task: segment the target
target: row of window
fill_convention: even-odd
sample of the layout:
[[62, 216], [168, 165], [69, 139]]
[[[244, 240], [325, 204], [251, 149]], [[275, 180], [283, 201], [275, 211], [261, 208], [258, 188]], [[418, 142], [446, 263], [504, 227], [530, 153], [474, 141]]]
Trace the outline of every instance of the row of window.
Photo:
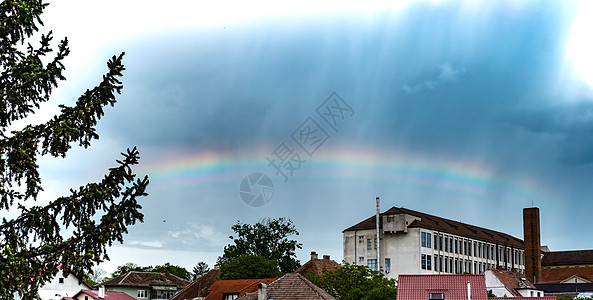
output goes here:
[[[379, 270], [378, 269], [377, 263], [377, 259], [368, 259], [367, 262], [367, 267], [372, 270], [375, 271]], [[391, 268], [391, 262], [390, 258], [385, 258], [385, 260], [384, 267], [386, 272], [390, 272]], [[364, 257], [359, 257], [359, 261], [363, 261], [364, 259]]]
[[[523, 251], [516, 249], [506, 248], [506, 252], [504, 246], [498, 246], [498, 254], [496, 250], [497, 245], [455, 238], [450, 236], [434, 234], [434, 240], [432, 234], [428, 232], [421, 232], [421, 247], [430, 248], [434, 247], [435, 250], [465, 255], [494, 260], [497, 259], [502, 262], [507, 262], [522, 265], [524, 264], [524, 256]], [[432, 240], [434, 243], [430, 244]]]
[[[151, 298], [156, 299], [168, 299], [175, 295], [178, 291], [168, 290], [152, 290], [151, 293]], [[148, 291], [146, 290], [137, 290], [137, 298], [148, 298]]]
[[485, 271], [496, 267], [496, 264], [491, 264], [468, 260], [455, 258], [444, 256], [434, 255], [434, 267], [433, 269], [432, 255], [422, 254], [421, 257], [421, 268], [424, 270], [433, 270], [439, 272], [457, 274], [462, 274], [466, 273], [471, 274], [481, 274]]

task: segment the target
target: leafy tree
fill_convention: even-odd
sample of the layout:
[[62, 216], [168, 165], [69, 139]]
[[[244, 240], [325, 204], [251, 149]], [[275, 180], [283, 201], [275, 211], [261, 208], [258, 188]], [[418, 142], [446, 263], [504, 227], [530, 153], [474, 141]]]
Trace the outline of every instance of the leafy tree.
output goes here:
[[295, 240], [289, 239], [290, 236], [299, 234], [291, 220], [283, 218], [273, 219], [268, 218], [254, 225], [237, 223], [230, 228], [237, 234], [236, 238], [232, 236], [228, 237], [234, 242], [224, 247], [224, 254], [216, 260], [218, 265], [222, 265], [242, 255], [257, 255], [276, 260], [280, 268], [283, 273], [289, 273], [295, 271], [300, 265], [300, 261], [296, 259], [295, 249], [301, 249], [302, 245]]
[[182, 267], [175, 265], [171, 265], [168, 261], [167, 263], [161, 266], [156, 266], [151, 270], [155, 272], [168, 273], [175, 275], [179, 277], [187, 280], [191, 280], [191, 275], [188, 271], [188, 270], [183, 267]]
[[277, 262], [272, 259], [266, 259], [265, 257], [256, 255], [242, 255], [231, 260], [220, 267], [221, 274], [219, 279], [250, 279], [273, 278], [282, 276], [283, 272], [280, 272]]
[[[104, 106], [116, 104], [115, 95], [120, 93], [123, 87], [119, 78], [125, 69], [122, 63], [123, 54], [111, 58], [107, 63], [108, 70], [97, 86], [84, 92], [72, 106], [60, 105], [61, 112], [46, 122], [38, 125], [28, 125], [19, 130], [15, 130], [13, 122], [26, 119], [39, 108], [40, 103], [48, 101], [52, 90], [64, 79], [63, 72], [65, 68], [62, 62], [69, 53], [67, 38], [58, 43], [56, 53], [52, 48], [52, 31], [39, 36], [38, 46], [32, 46], [29, 42], [42, 24], [40, 16], [47, 5], [40, 0], [8, 0], [0, 2], [0, 210], [20, 213], [17, 217], [1, 219], [0, 228], [0, 299], [11, 298], [15, 295], [29, 299], [36, 297], [38, 287], [52, 278], [59, 272], [92, 273], [92, 266], [109, 258], [105, 249], [115, 242], [123, 242], [123, 236], [131, 225], [144, 219], [136, 198], [146, 196], [147, 176], [140, 180], [132, 171], [132, 167], [138, 163], [139, 154], [135, 147], [122, 154], [123, 158], [100, 181], [84, 185], [44, 205], [35, 205], [34, 201], [42, 190], [38, 161], [41, 156], [64, 157], [74, 143], [84, 148], [91, 146], [91, 141], [99, 137], [95, 129], [97, 122], [104, 114]], [[72, 229], [70, 234], [65, 234], [65, 229]]]
[[490, 297], [496, 297], [496, 296], [493, 292], [493, 290], [488, 290], [487, 292], [487, 296]]
[[373, 271], [364, 266], [345, 263], [342, 267], [335, 271], [324, 270], [323, 275], [317, 275], [311, 272], [306, 277], [312, 282], [339, 300], [372, 300], [395, 299], [397, 290], [395, 280], [386, 278], [380, 271]]
[[192, 271], [192, 280], [196, 280], [199, 277], [205, 274], [210, 271], [208, 264], [202, 261], [200, 261], [194, 267]]
[[129, 262], [123, 265], [118, 266], [109, 279], [112, 279], [119, 276], [131, 271], [146, 272], [152, 272], [169, 273], [177, 276], [184, 279], [190, 280], [191, 274], [184, 268], [176, 265], [172, 265], [168, 262], [163, 265], [151, 266], [143, 267], [131, 262]]
[[92, 268], [92, 273], [86, 274], [83, 275], [84, 280], [92, 286], [96, 286], [98, 283], [102, 282], [106, 273], [106, 271], [105, 270], [95, 266], [95, 267]]

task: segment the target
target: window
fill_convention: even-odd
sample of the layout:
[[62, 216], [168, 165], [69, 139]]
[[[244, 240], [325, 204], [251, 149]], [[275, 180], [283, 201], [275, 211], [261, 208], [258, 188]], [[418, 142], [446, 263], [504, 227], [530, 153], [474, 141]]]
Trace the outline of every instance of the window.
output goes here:
[[438, 255], [434, 255], [434, 271], [439, 271], [438, 266], [438, 262], [439, 258]]
[[225, 294], [223, 300], [232, 300], [237, 299], [239, 295], [237, 294]]
[[450, 252], [453, 252], [453, 238], [450, 238], [449, 241], [450, 245], [449, 246]]
[[363, 243], [364, 241], [364, 236], [359, 236], [359, 243]]
[[426, 256], [428, 255], [422, 254], [421, 257], [421, 268], [424, 270], [426, 270], [426, 259], [427, 261]]
[[369, 259], [368, 258], [367, 263], [368, 268], [374, 271], [377, 271], [377, 259]]
[[59, 278], [59, 283], [62, 284], [64, 283], [64, 278], [62, 277]]
[[367, 250], [372, 250], [371, 239], [367, 239]]
[[445, 293], [429, 293], [429, 300], [443, 300], [445, 299], [444, 294]]
[[468, 255], [467, 242], [468, 241], [465, 241], [463, 242], [464, 246], [464, 255]]
[[385, 258], [385, 270], [388, 272], [390, 272], [391, 264], [390, 258]]
[[359, 262], [364, 262], [364, 257], [360, 256], [362, 257], [359, 257]]
[[455, 239], [454, 244], [454, 250], [455, 248], [454, 252], [457, 253], [458, 253], [458, 241], [459, 240]]
[[447, 274], [449, 271], [449, 265], [448, 261], [449, 261], [448, 257], [445, 257], [444, 260], [444, 267], [445, 267], [444, 269]]
[[374, 249], [377, 249], [377, 240], [375, 237], [374, 242]]
[[438, 236], [436, 235], [434, 235], [434, 249], [437, 250], [438, 238]]
[[443, 236], [439, 236], [439, 250], [441, 250], [442, 252], [443, 248]]
[[427, 261], [426, 266], [427, 268], [425, 269], [429, 270], [433, 270], [432, 269], [431, 255], [427, 255]]
[[147, 290], [138, 290], [137, 293], [137, 298], [148, 298], [148, 295]]
[[423, 247], [427, 247], [426, 242], [426, 234], [425, 232], [421, 232], [421, 246]]
[[445, 246], [445, 250], [443, 251], [448, 252], [449, 250], [448, 245], [449, 245], [448, 241], [448, 237], [445, 237], [444, 240]]
[[431, 234], [429, 233], [425, 234], [427, 235], [427, 248], [431, 248]]

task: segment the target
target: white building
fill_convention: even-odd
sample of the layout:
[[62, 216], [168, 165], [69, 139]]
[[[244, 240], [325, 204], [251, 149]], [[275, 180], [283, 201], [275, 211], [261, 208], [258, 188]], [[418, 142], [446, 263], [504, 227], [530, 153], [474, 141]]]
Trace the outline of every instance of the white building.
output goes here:
[[84, 281], [79, 280], [79, 278], [72, 274], [69, 274], [65, 276], [63, 274], [60, 270], [57, 275], [49, 282], [40, 288], [38, 292], [39, 295], [42, 300], [59, 300], [63, 297], [72, 297], [78, 292], [83, 289], [92, 289], [92, 287]]
[[344, 230], [343, 237], [344, 260], [348, 263], [367, 266], [375, 270], [383, 270], [387, 277], [397, 279], [399, 274], [483, 274], [486, 270], [497, 267], [509, 269], [515, 269], [522, 273], [524, 272], [524, 262], [523, 241], [507, 234], [403, 208], [392, 208], [380, 214], [379, 235], [380, 260], [377, 259], [376, 230], [376, 216], [374, 215], [363, 221]]
[[486, 286], [486, 290], [491, 291], [497, 297], [544, 297], [544, 292], [538, 289], [524, 277], [526, 276], [516, 271], [512, 271], [499, 269], [491, 269], [484, 272]]

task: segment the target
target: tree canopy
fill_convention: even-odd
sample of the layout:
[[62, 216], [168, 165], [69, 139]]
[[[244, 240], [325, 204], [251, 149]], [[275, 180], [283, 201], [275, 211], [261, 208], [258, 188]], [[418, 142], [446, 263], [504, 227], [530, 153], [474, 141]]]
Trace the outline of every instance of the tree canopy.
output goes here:
[[344, 263], [342, 267], [335, 271], [324, 270], [323, 275], [318, 275], [311, 273], [306, 275], [306, 278], [327, 292], [338, 300], [380, 300], [395, 299], [397, 290], [395, 279], [388, 279], [379, 271], [373, 271], [365, 266]]
[[296, 248], [301, 249], [302, 244], [290, 238], [293, 235], [298, 235], [298, 232], [290, 219], [281, 218], [275, 219], [265, 219], [253, 225], [247, 224], [243, 224], [239, 221], [230, 228], [237, 234], [229, 237], [234, 243], [225, 246], [223, 255], [219, 257], [217, 263], [221, 266], [233, 259], [243, 255], [258, 255], [268, 259], [276, 260], [282, 273], [289, 273], [295, 271], [300, 265], [300, 261], [296, 259]]
[[151, 266], [143, 267], [131, 262], [126, 263], [126, 264], [118, 266], [115, 271], [111, 274], [110, 279], [117, 277], [126, 273], [130, 271], [149, 272], [153, 272], [168, 273], [175, 275], [183, 279], [191, 280], [192, 275], [183, 267], [177, 265], [173, 265], [168, 262], [163, 265]]
[[279, 277], [284, 274], [280, 271], [276, 260], [270, 259], [266, 259], [265, 257], [257, 255], [242, 255], [231, 260], [220, 267], [221, 274], [219, 279], [251, 279], [272, 278]]
[[[131, 225], [144, 220], [137, 198], [146, 195], [147, 177], [138, 178], [131, 168], [139, 162], [139, 153], [135, 147], [122, 153], [123, 157], [100, 181], [86, 184], [71, 190], [68, 194], [40, 205], [36, 201], [42, 189], [38, 160], [42, 156], [64, 157], [74, 144], [86, 148], [99, 136], [95, 128], [99, 119], [104, 116], [104, 106], [113, 106], [116, 102], [116, 94], [120, 94], [123, 86], [119, 79], [125, 69], [122, 63], [123, 53], [108, 60], [106, 72], [97, 86], [84, 92], [72, 106], [60, 105], [61, 112], [46, 122], [17, 129], [12, 128], [14, 121], [25, 120], [39, 109], [40, 104], [49, 100], [52, 90], [57, 87], [59, 81], [65, 80], [63, 60], [70, 52], [66, 37], [57, 44], [57, 49], [54, 53], [52, 32], [42, 33], [37, 41], [32, 41], [42, 23], [40, 16], [47, 5], [40, 0], [8, 0], [0, 2], [0, 210], [3, 216], [0, 227], [0, 298], [12, 298], [15, 294], [26, 299], [36, 298], [38, 287], [52, 278], [59, 272], [92, 273], [92, 266], [109, 258], [105, 249], [115, 242], [123, 242], [123, 236]], [[8, 211], [21, 213], [15, 217], [9, 218]]]

